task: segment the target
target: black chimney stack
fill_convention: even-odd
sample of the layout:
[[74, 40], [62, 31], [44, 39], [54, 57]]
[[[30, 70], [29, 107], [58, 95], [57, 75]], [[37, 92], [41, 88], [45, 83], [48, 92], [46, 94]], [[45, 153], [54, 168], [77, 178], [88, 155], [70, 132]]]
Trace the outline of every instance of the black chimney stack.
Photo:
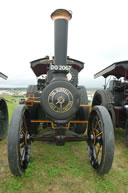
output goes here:
[[67, 55], [67, 46], [68, 30], [68, 21], [72, 18], [72, 14], [68, 11], [64, 9], [58, 9], [54, 11], [51, 15], [51, 17], [54, 21], [54, 48], [55, 46], [54, 50], [55, 54], [54, 52], [55, 60], [55, 65], [66, 65]]

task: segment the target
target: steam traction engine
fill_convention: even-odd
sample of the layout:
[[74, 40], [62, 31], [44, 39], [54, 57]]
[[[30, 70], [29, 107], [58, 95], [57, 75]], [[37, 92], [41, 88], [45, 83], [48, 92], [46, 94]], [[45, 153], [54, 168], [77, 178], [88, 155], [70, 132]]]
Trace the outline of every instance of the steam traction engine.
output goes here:
[[[7, 135], [8, 125], [8, 111], [6, 102], [1, 96], [0, 98], [0, 140], [1, 140]], [[0, 71], [0, 77], [6, 80], [8, 77], [2, 73]]]
[[[27, 98], [24, 102], [23, 99], [15, 109], [11, 121], [9, 129], [8, 144], [8, 158], [11, 171], [14, 175], [22, 175], [27, 167], [29, 162], [31, 142], [35, 140], [53, 142], [57, 145], [63, 145], [67, 142], [80, 141], [87, 141], [90, 161], [92, 166], [99, 174], [103, 174], [109, 171], [112, 165], [114, 152], [114, 138], [112, 122], [109, 114], [105, 107], [99, 106], [95, 106], [91, 111], [91, 107], [88, 103], [87, 93], [84, 86], [78, 86], [78, 74], [84, 67], [84, 63], [67, 57], [67, 44], [68, 22], [72, 17], [70, 12], [62, 9], [58, 9], [51, 14], [52, 19], [54, 20], [55, 30], [55, 53], [53, 58], [46, 57], [31, 62], [31, 68], [37, 77], [41, 76], [43, 77], [38, 79], [37, 85], [29, 85], [27, 92]], [[38, 134], [40, 123], [42, 123], [44, 128], [50, 128], [42, 135]], [[87, 135], [84, 134], [87, 128], [88, 125]]]
[[[108, 110], [112, 119], [113, 125], [113, 127], [121, 128], [125, 129], [126, 133], [126, 143], [128, 147], [128, 61], [119, 61], [121, 62], [117, 62], [109, 66], [103, 70], [95, 74], [94, 77], [97, 78], [100, 76], [102, 76], [106, 79], [108, 77], [114, 76], [114, 79], [110, 80], [109, 78], [109, 84], [108, 88], [106, 88], [107, 86], [105, 83], [105, 89], [103, 90], [97, 90], [93, 98], [92, 106], [98, 105], [102, 105], [106, 107]], [[123, 77], [123, 81], [122, 79]]]

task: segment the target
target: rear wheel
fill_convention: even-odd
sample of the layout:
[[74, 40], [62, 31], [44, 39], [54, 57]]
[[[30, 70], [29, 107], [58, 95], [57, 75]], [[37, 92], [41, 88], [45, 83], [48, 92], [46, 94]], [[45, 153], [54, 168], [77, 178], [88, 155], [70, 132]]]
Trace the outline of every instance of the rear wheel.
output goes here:
[[7, 105], [4, 99], [0, 98], [0, 137], [1, 141], [7, 134], [8, 126], [8, 112]]
[[92, 106], [98, 105], [102, 105], [106, 107], [107, 107], [108, 104], [112, 104], [112, 93], [110, 91], [106, 90], [97, 90], [94, 95], [92, 103]]
[[116, 127], [116, 115], [114, 109], [112, 105], [108, 105], [107, 108], [108, 111], [112, 120], [114, 130]]
[[96, 106], [94, 107], [93, 107], [89, 117], [88, 136], [88, 147], [90, 162], [92, 166], [96, 171], [99, 174], [103, 174], [108, 173], [111, 168], [113, 160], [114, 154], [114, 134], [112, 122], [109, 114], [105, 107], [101, 106]]
[[12, 118], [10, 124], [8, 136], [8, 160], [10, 169], [13, 175], [19, 176], [23, 174], [25, 171], [28, 165], [30, 154], [30, 147], [31, 143], [29, 131], [29, 113], [27, 107], [23, 105], [18, 105], [15, 109], [13, 113]]
[[[41, 92], [40, 94], [38, 91], [37, 85], [29, 85], [27, 91], [26, 95], [28, 98], [29, 94], [33, 94], [36, 101], [39, 101], [40, 99]], [[33, 107], [29, 107], [30, 119], [32, 120], [36, 120], [38, 117], [38, 105], [34, 104]], [[30, 133], [33, 134], [37, 134], [38, 132], [38, 128], [39, 130], [40, 123], [30, 123]]]
[[[83, 86], [79, 86], [78, 89], [79, 94], [80, 98], [80, 105], [88, 105], [88, 100], [86, 88]], [[86, 107], [80, 107], [79, 111], [77, 112], [76, 119], [82, 121], [88, 120], [88, 113], [89, 115], [88, 108]], [[86, 130], [87, 126], [87, 123], [77, 123], [76, 125], [75, 123], [75, 127], [74, 131], [79, 134], [83, 134]]]
[[[30, 120], [37, 120], [38, 118], [38, 113], [39, 105], [38, 104], [34, 104], [31, 108], [30, 106], [29, 109]], [[39, 130], [40, 123], [39, 122], [35, 122], [31, 123], [30, 121], [30, 131], [31, 135], [34, 134], [38, 134]]]
[[116, 125], [116, 118], [115, 111], [114, 111], [112, 103], [113, 103], [112, 99], [113, 95], [112, 95], [111, 91], [107, 90], [97, 90], [94, 95], [92, 103], [92, 107], [96, 105], [101, 105], [106, 107], [110, 114], [112, 121], [114, 129]]

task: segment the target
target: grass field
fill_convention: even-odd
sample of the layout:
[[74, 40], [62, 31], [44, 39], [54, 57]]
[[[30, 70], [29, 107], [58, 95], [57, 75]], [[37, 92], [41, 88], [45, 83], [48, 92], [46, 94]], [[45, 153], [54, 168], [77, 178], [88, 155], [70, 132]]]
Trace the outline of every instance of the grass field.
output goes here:
[[[114, 160], [112, 168], [109, 173], [103, 176], [98, 176], [90, 165], [88, 156], [87, 143], [82, 142], [80, 143], [68, 143], [63, 146], [58, 146], [41, 142], [33, 142], [31, 148], [31, 160], [25, 174], [21, 177], [15, 177], [11, 174], [8, 166], [7, 153], [7, 138], [0, 142], [0, 192], [2, 193], [6, 192], [13, 193], [21, 193], [19, 192], [28, 193], [86, 193], [90, 192], [101, 193], [105, 192], [110, 193], [128, 193], [128, 149], [125, 145], [125, 132], [121, 129], [116, 129], [115, 134], [115, 153]], [[18, 101], [16, 98], [16, 102], [8, 102], [9, 112], [10, 118], [14, 108]], [[11, 101], [13, 99], [11, 97], [7, 100]]]

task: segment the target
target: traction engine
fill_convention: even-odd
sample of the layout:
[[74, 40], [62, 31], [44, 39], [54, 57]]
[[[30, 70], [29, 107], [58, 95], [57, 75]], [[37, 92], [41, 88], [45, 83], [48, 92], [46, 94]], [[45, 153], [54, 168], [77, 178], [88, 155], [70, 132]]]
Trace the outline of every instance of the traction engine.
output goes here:
[[[110, 116], [105, 107], [95, 106], [92, 110], [90, 105], [88, 105], [88, 99], [86, 90], [84, 86], [78, 86], [78, 74], [84, 67], [84, 63], [67, 56], [68, 23], [72, 16], [71, 12], [63, 9], [57, 9], [51, 15], [52, 20], [53, 18], [55, 31], [54, 34], [54, 57], [50, 58], [48, 56], [31, 62], [31, 67], [36, 76], [39, 77], [36, 85], [29, 85], [27, 92], [27, 96], [26, 100], [22, 100], [19, 105], [15, 109], [11, 121], [9, 129], [8, 144], [8, 157], [10, 170], [15, 175], [22, 175], [28, 166], [30, 155], [31, 142], [36, 141], [43, 141], [53, 143], [57, 145], [63, 145], [67, 142], [82, 141], [86, 141], [88, 144], [89, 157], [91, 165], [100, 175], [108, 172], [112, 166], [114, 151], [114, 140], [113, 127]], [[40, 125], [47, 129], [42, 135], [39, 134], [40, 130]]]

